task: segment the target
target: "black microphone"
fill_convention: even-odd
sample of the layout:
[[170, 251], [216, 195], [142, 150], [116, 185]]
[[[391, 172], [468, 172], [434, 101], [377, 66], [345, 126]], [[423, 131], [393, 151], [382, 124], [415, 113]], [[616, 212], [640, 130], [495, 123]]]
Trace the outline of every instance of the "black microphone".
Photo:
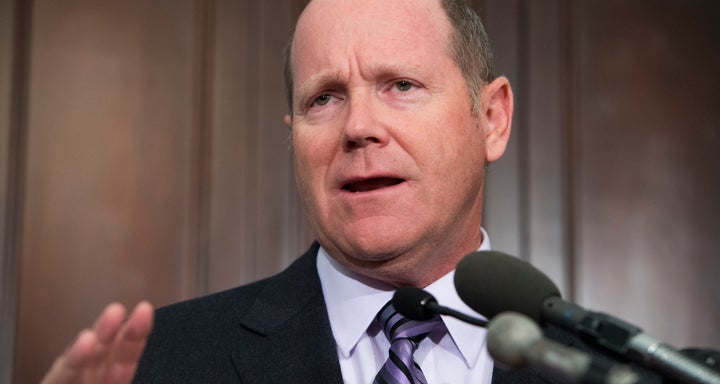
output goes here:
[[538, 325], [525, 315], [513, 312], [503, 312], [492, 319], [488, 326], [487, 339], [487, 347], [490, 354], [495, 360], [511, 368], [522, 368], [528, 366], [532, 366], [548, 371], [577, 383], [594, 384], [608, 383], [617, 384], [630, 384], [639, 382], [639, 376], [626, 366], [616, 364], [554, 342], [544, 337]]
[[402, 315], [412, 320], [423, 321], [431, 319], [434, 315], [438, 314], [447, 315], [477, 326], [486, 327], [488, 323], [486, 320], [473, 317], [447, 307], [439, 305], [437, 301], [433, 295], [421, 289], [413, 287], [401, 287], [395, 293], [392, 300], [394, 308]]
[[543, 301], [549, 297], [561, 297], [559, 290], [553, 282], [542, 272], [526, 261], [497, 251], [480, 251], [468, 255], [461, 260], [456, 269], [454, 283], [458, 294], [463, 301], [476, 311], [490, 319], [501, 312], [512, 311], [524, 314], [536, 322], [541, 324], [541, 310]]
[[608, 350], [636, 361], [665, 375], [687, 382], [720, 384], [720, 376], [707, 367], [683, 355], [670, 346], [643, 333], [640, 328], [605, 313], [588, 311], [578, 305], [562, 300], [559, 291], [549, 278], [526, 261], [495, 251], [482, 251], [469, 254], [458, 264], [455, 275], [455, 284], [458, 294], [464, 302], [479, 313], [491, 319], [500, 312], [513, 311], [522, 313], [541, 323], [549, 323], [571, 331], [592, 342]]

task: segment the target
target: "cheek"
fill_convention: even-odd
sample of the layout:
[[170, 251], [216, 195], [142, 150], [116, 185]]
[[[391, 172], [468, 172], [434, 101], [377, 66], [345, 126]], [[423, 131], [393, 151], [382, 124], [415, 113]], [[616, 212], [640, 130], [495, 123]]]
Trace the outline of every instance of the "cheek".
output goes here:
[[295, 175], [298, 186], [301, 190], [301, 192], [307, 192], [309, 187], [312, 183], [314, 166], [313, 165], [312, 152], [308, 151], [308, 145], [304, 142], [295, 137], [293, 139], [293, 152]]
[[429, 156], [425, 158], [426, 164], [426, 170], [430, 170], [433, 188], [437, 198], [453, 200], [458, 196], [463, 202], [457, 202], [464, 204], [469, 200], [474, 200], [479, 192], [484, 174], [484, 142], [481, 128], [467, 121], [449, 121], [445, 124], [455, 123], [456, 129], [446, 129], [442, 139], [426, 149]]
[[447, 114], [448, 118], [435, 120], [430, 128], [433, 133], [426, 135], [424, 140], [421, 144], [422, 150], [425, 154], [424, 160], [426, 167], [435, 168], [437, 172], [447, 175], [474, 168], [473, 164], [477, 164], [478, 168], [482, 166], [484, 157], [484, 140], [483, 129], [475, 119], [463, 117], [457, 114]]
[[318, 182], [312, 181], [318, 176], [314, 171], [318, 170], [313, 165], [312, 160], [309, 156], [311, 153], [303, 149], [308, 147], [294, 141], [294, 160], [295, 178], [297, 191], [310, 223], [313, 228], [317, 226], [315, 219], [322, 210], [320, 206], [321, 196], [322, 191], [318, 186]]
[[318, 194], [322, 189], [329, 164], [331, 163], [334, 151], [328, 137], [322, 137], [322, 135], [313, 135], [309, 134], [309, 129], [294, 129], [292, 138], [293, 146], [293, 154], [296, 180], [301, 193], [304, 193], [306, 197], [310, 197], [308, 193], [314, 196]]

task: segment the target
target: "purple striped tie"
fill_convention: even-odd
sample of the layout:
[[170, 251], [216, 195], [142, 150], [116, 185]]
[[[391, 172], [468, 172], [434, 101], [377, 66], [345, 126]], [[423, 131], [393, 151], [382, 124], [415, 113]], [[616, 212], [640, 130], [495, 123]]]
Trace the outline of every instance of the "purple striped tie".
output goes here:
[[405, 318], [396, 311], [389, 301], [378, 313], [377, 318], [386, 336], [391, 343], [388, 359], [375, 377], [374, 384], [413, 384], [418, 383], [427, 384], [427, 381], [418, 364], [414, 362], [413, 355], [419, 344], [428, 334], [443, 323], [437, 315], [428, 321], [416, 321]]

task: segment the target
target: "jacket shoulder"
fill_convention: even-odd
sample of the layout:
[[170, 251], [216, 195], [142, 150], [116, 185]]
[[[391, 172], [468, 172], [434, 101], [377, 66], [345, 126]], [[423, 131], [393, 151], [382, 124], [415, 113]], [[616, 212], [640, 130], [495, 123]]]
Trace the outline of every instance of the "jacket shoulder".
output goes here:
[[[153, 329], [138, 367], [134, 382], [240, 382], [240, 376], [252, 374], [244, 362], [253, 359], [272, 359], [260, 350], [269, 349], [269, 353], [282, 353], [278, 348], [270, 348], [276, 336], [300, 326], [308, 328], [308, 334], [330, 335], [324, 344], [331, 346], [334, 354], [334, 343], [331, 335], [323, 323], [326, 310], [316, 270], [315, 257], [317, 250], [315, 246], [278, 275], [225, 291], [173, 304], [157, 310]], [[302, 324], [308, 316], [319, 319], [320, 326]], [[277, 356], [277, 358], [288, 360], [297, 356]]]

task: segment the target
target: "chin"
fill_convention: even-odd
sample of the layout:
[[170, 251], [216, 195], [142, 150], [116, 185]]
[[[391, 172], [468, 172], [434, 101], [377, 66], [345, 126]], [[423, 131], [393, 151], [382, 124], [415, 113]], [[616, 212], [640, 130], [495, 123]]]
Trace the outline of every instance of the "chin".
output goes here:
[[343, 247], [342, 251], [347, 257], [362, 261], [373, 262], [382, 262], [391, 260], [405, 253], [408, 249], [406, 238], [396, 238], [365, 236], [361, 236], [354, 241], [350, 241]]
[[329, 231], [322, 231], [323, 237], [322, 244], [326, 244], [337, 252], [344, 254], [346, 258], [359, 261], [376, 262], [389, 261], [405, 253], [423, 242], [423, 237], [419, 233], [406, 230], [413, 224], [393, 217], [385, 216], [355, 221], [352, 225], [346, 225], [342, 226], [338, 223], [330, 223], [325, 227]]

